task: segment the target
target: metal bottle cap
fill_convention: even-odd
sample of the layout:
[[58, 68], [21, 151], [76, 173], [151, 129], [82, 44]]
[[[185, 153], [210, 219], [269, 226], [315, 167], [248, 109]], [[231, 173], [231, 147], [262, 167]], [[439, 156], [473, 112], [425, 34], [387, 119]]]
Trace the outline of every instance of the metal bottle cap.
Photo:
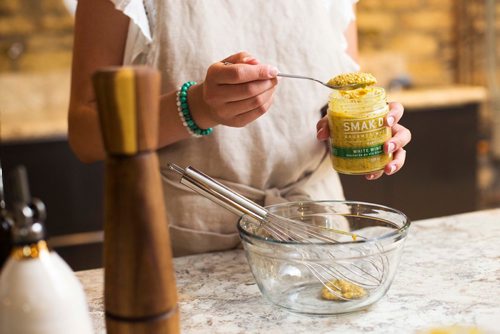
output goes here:
[[26, 169], [24, 166], [19, 166], [14, 169], [12, 182], [13, 196], [13, 206], [14, 226], [12, 230], [13, 243], [17, 245], [22, 244], [34, 243], [44, 239], [45, 237], [45, 230], [43, 223], [46, 218], [46, 210], [43, 202], [35, 198], [31, 197]]

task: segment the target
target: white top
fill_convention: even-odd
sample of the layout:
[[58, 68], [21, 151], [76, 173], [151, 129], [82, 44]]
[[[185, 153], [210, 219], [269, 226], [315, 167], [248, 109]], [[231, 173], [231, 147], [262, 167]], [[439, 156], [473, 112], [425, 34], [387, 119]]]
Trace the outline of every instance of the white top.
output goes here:
[[[131, 18], [124, 60], [124, 64], [145, 64], [159, 68], [162, 74], [162, 93], [174, 90], [187, 81], [202, 81], [210, 65], [244, 49], [261, 61], [275, 66], [284, 73], [303, 74], [326, 81], [336, 74], [358, 70], [358, 66], [346, 53], [347, 43], [343, 32], [354, 17], [352, 7], [354, 0], [289, 0], [285, 1], [205, 0], [114, 0], [116, 7]], [[281, 79], [271, 108], [265, 115], [243, 128], [217, 126], [209, 136], [184, 140], [159, 150], [161, 168], [165, 171], [167, 162], [173, 162], [181, 166], [191, 165], [262, 205], [294, 200], [315, 199], [342, 199], [343, 193], [338, 176], [332, 169], [326, 145], [316, 140], [316, 124], [320, 117], [320, 108], [326, 104], [330, 90], [313, 82], [290, 79]], [[164, 171], [165, 204], [169, 217], [171, 237], [175, 255], [226, 249], [238, 246], [239, 242], [236, 226], [237, 217], [183, 186], [179, 184], [177, 175]]]
[[[123, 12], [131, 19], [131, 23], [129, 29], [124, 60], [124, 64], [131, 64], [137, 61], [138, 56], [142, 53], [147, 53], [153, 41], [151, 31], [155, 30], [156, 26], [149, 22], [146, 12], [146, 6], [148, 10], [150, 18], [156, 10], [153, 0], [109, 0], [115, 4], [115, 8]], [[325, 9], [336, 14], [335, 20], [331, 22], [340, 31], [344, 31], [350, 22], [356, 18], [353, 9], [353, 5], [359, 0], [322, 0]], [[345, 38], [341, 38], [342, 47], [346, 49], [347, 45]]]

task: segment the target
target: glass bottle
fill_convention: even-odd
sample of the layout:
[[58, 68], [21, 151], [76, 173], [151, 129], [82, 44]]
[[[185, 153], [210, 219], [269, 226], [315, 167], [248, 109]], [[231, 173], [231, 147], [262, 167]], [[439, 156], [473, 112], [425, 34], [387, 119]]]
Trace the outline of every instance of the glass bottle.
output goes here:
[[9, 256], [12, 248], [11, 235], [11, 231], [13, 223], [6, 209], [6, 206], [4, 198], [3, 175], [2, 168], [0, 164], [0, 273], [5, 262]]
[[49, 250], [46, 243], [43, 222], [45, 218], [45, 205], [40, 201], [30, 197], [25, 170], [17, 168], [15, 172], [13, 211], [14, 224], [12, 231], [13, 251], [4, 266], [0, 280], [0, 333], [47, 334], [91, 334], [93, 331], [85, 295], [81, 284], [68, 265], [53, 251]]
[[384, 120], [389, 110], [386, 100], [385, 90], [380, 87], [369, 87], [346, 91], [334, 91], [330, 98], [327, 112], [330, 130], [330, 154], [333, 167], [337, 172], [345, 174], [366, 174], [381, 170], [392, 160], [392, 154], [384, 153], [384, 142], [391, 138], [391, 128], [386, 126]]

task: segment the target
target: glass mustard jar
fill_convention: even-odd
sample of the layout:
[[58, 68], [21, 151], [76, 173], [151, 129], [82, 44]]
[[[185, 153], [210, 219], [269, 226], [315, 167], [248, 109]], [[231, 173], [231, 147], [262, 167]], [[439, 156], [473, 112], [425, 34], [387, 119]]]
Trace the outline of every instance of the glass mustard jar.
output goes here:
[[392, 160], [392, 154], [384, 153], [384, 142], [391, 138], [391, 128], [386, 126], [384, 120], [389, 110], [386, 100], [385, 90], [380, 87], [368, 86], [368, 87], [342, 91], [333, 91], [328, 106], [328, 118], [330, 130], [330, 154], [333, 167], [337, 172], [345, 174], [365, 174], [381, 170]]

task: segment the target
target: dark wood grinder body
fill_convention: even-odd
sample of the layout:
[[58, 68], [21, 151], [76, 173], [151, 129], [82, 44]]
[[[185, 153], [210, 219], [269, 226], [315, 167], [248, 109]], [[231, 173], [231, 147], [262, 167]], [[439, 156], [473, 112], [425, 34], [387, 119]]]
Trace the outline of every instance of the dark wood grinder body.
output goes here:
[[105, 166], [105, 232], [104, 255], [105, 279], [105, 307], [107, 332], [113, 334], [130, 334], [179, 333], [179, 315], [177, 303], [177, 295], [169, 234], [164, 202], [164, 198], [157, 154], [160, 82], [159, 72], [146, 67], [115, 67], [101, 70], [94, 74], [93, 78], [102, 135], [107, 155]]

